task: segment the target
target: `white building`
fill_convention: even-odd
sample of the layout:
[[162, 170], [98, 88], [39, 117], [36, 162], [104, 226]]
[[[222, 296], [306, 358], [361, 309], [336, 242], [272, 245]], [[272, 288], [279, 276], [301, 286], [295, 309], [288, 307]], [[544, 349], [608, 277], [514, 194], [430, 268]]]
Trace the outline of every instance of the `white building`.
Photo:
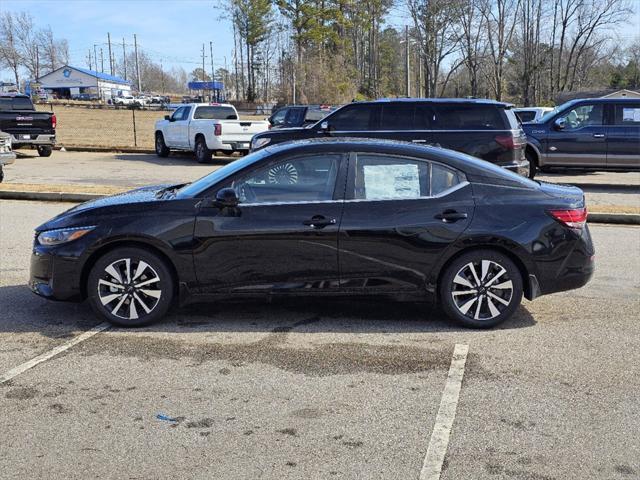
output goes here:
[[73, 95], [85, 93], [94, 95], [98, 95], [102, 99], [108, 99], [117, 96], [131, 94], [131, 82], [115, 76], [87, 69], [65, 65], [37, 79], [39, 84], [49, 93], [53, 93], [62, 98], [69, 98]]

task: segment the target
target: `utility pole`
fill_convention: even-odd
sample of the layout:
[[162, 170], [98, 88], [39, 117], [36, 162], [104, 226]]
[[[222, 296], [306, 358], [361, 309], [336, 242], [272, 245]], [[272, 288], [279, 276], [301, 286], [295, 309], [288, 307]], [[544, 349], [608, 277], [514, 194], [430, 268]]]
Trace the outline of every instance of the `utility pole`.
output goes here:
[[97, 53], [97, 48], [96, 50], [97, 45], [95, 44], [93, 45], [94, 53], [94, 59], [95, 69], [96, 73], [98, 69], [97, 62], [98, 58]]
[[112, 52], [110, 36], [110, 34], [108, 31], [108, 46], [109, 58], [110, 70], [110, 74], [113, 75], [114, 73], [114, 69]]
[[92, 62], [91, 49], [89, 49], [88, 52], [88, 58], [89, 70], [92, 70]]
[[[213, 83], [215, 79], [214, 76], [214, 67], [213, 56], [212, 41], [210, 41], [210, 54], [211, 74], [211, 80]], [[213, 93], [214, 95], [213, 84], [212, 86], [212, 91], [211, 96], [213, 101]], [[216, 97], [216, 101], [220, 100]]]
[[[202, 81], [204, 82], [206, 81], [205, 77], [206, 73], [205, 68], [205, 45], [203, 42], [202, 49]], [[204, 101], [204, 86], [203, 84], [202, 93], [202, 98]]]
[[164, 82], [164, 73], [163, 68], [162, 59], [160, 59], [161, 78], [161, 90], [163, 95], [165, 91]]
[[127, 80], [127, 61], [126, 57], [125, 40], [123, 36], [123, 41], [122, 45], [123, 49], [123, 55], [124, 75], [124, 80]]
[[37, 44], [36, 46], [36, 79], [38, 79], [40, 75], [39, 74], [39, 66], [40, 68], [39, 59], [39, 49]]
[[407, 24], [405, 27], [405, 37], [406, 57], [405, 61], [406, 75], [406, 96], [410, 98], [410, 77], [409, 42], [409, 37], [408, 30], [409, 28]]
[[135, 33], [134, 35], [134, 46], [135, 54], [136, 72], [138, 87], [138, 92], [142, 91], [141, 90], [141, 82], [139, 66], [138, 54], [137, 41], [137, 37]]
[[101, 68], [101, 73], [104, 73], [104, 65], [103, 50], [104, 49], [100, 48], [100, 52]]

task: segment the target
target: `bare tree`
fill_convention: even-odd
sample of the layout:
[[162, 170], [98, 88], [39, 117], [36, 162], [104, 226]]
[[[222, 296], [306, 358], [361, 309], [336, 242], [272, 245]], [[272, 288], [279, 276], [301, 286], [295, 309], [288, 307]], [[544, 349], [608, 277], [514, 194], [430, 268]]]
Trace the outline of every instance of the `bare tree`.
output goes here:
[[486, 20], [479, 9], [477, 0], [464, 0], [457, 5], [457, 15], [460, 22], [462, 33], [461, 43], [460, 43], [463, 62], [468, 72], [470, 93], [471, 97], [477, 97], [479, 93], [479, 76], [486, 51], [486, 44], [484, 35], [486, 24]]
[[19, 70], [23, 60], [19, 45], [19, 41], [17, 37], [17, 32], [18, 26], [16, 20], [11, 12], [5, 11], [0, 14], [0, 63], [10, 69], [14, 75], [17, 88], [19, 88]]

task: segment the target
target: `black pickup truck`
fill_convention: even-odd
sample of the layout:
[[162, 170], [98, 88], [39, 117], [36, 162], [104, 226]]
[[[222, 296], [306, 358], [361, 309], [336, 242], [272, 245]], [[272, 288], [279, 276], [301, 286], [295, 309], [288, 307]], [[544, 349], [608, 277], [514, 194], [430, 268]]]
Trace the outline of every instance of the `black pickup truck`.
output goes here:
[[13, 94], [0, 95], [0, 130], [11, 135], [13, 148], [27, 147], [36, 148], [40, 156], [47, 157], [51, 155], [52, 148], [55, 143], [56, 116], [51, 112], [36, 111], [31, 99], [27, 95]]

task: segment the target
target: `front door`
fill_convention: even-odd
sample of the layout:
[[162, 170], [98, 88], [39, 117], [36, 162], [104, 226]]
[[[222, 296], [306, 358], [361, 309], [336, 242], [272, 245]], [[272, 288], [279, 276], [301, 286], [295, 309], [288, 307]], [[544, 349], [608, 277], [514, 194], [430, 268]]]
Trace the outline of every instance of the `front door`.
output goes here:
[[170, 118], [170, 122], [166, 126], [167, 137], [165, 141], [168, 147], [177, 147], [181, 146], [180, 137], [180, 124], [186, 111], [188, 111], [188, 107], [180, 107], [173, 112]]
[[605, 105], [601, 103], [586, 103], [577, 106], [557, 118], [564, 121], [564, 128], [558, 130], [552, 125], [547, 138], [546, 159], [544, 165], [599, 167], [606, 166], [607, 149], [606, 130], [604, 123], [604, 111]]
[[203, 293], [245, 293], [258, 292], [271, 293], [332, 291], [339, 289], [337, 235], [343, 206], [344, 182], [346, 163], [342, 154], [308, 154], [304, 156], [283, 158], [257, 166], [249, 172], [241, 172], [221, 188], [230, 187], [235, 189], [240, 199], [238, 208], [227, 211], [214, 208], [202, 209], [197, 218], [195, 236], [200, 245], [194, 256], [195, 268]]
[[426, 293], [428, 278], [433, 266], [448, 246], [456, 240], [469, 224], [473, 215], [474, 203], [470, 185], [461, 173], [439, 163], [418, 159], [377, 154], [359, 154], [350, 163], [347, 193], [339, 238], [341, 283], [344, 290], [373, 292], [410, 291]]

